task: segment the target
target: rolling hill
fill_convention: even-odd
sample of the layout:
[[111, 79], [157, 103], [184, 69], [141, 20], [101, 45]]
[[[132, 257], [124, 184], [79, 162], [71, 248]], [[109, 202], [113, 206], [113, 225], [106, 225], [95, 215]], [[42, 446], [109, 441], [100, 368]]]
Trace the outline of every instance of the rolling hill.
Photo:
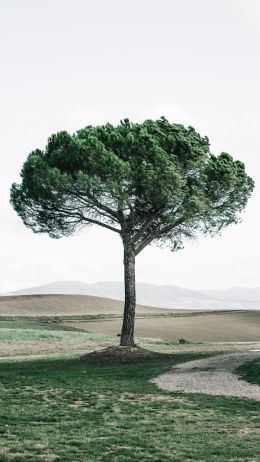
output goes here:
[[[137, 302], [142, 305], [153, 306], [167, 308], [183, 309], [187, 308], [192, 309], [260, 309], [260, 288], [246, 288], [240, 287], [218, 290], [193, 290], [173, 285], [157, 285], [145, 283], [137, 283]], [[122, 282], [107, 281], [90, 284], [77, 281], [57, 281], [45, 285], [28, 288], [14, 292], [10, 295], [56, 294], [69, 294], [88, 295], [109, 298], [116, 300], [124, 300], [124, 290]]]
[[[105, 315], [122, 315], [123, 311], [123, 302], [106, 298], [91, 296], [81, 295], [61, 294], [57, 295], [53, 294], [40, 294], [36, 295], [26, 295], [4, 296], [0, 297], [0, 316], [38, 317], [53, 316], [79, 316], [90, 315], [94, 316]], [[168, 313], [170, 310], [137, 305], [137, 313]]]
[[[184, 337], [187, 341], [203, 342], [260, 342], [260, 310], [242, 310], [238, 311], [232, 310], [205, 311], [191, 310], [173, 310], [137, 305], [136, 333], [137, 337], [160, 339], [174, 341]], [[56, 317], [56, 323], [93, 333], [111, 335], [115, 336], [120, 332], [122, 324], [123, 302], [107, 298], [93, 296], [65, 294], [57, 295], [53, 294], [27, 295], [5, 296], [0, 297], [0, 321], [5, 324], [4, 320], [22, 318], [27, 320], [36, 318], [43, 323], [50, 322], [52, 317]]]

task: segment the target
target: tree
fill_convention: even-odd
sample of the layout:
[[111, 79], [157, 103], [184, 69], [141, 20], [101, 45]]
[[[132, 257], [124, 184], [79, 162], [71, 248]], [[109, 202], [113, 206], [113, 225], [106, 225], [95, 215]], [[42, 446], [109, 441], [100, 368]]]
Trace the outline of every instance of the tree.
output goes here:
[[135, 289], [135, 258], [145, 247], [154, 242], [160, 245], [169, 245], [173, 251], [181, 249], [186, 239], [195, 238], [201, 233], [215, 235], [225, 227], [237, 222], [253, 190], [254, 182], [246, 173], [243, 162], [233, 160], [229, 154], [224, 152], [217, 156], [211, 155], [208, 137], [202, 137], [191, 127], [186, 128], [179, 124], [171, 124], [163, 117], [158, 120], [146, 120], [143, 124], [130, 123], [127, 118], [118, 125], [88, 126], [71, 135], [66, 130], [51, 136], [44, 151], [38, 149], [30, 153], [21, 171], [22, 184], [13, 184], [11, 190], [11, 203], [25, 224], [37, 233], [48, 233], [53, 239], [71, 235], [84, 226], [99, 225], [116, 233], [122, 238], [124, 253], [125, 301], [123, 323], [121, 335], [121, 346], [134, 346], [134, 325], [136, 300]]

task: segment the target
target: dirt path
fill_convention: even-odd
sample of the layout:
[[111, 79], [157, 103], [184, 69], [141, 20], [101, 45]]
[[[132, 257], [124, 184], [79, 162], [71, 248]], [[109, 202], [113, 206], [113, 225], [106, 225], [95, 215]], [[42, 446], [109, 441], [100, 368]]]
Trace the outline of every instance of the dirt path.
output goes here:
[[219, 355], [204, 359], [191, 361], [179, 364], [170, 371], [151, 380], [160, 388], [169, 391], [181, 391], [191, 393], [202, 393], [206, 394], [244, 397], [254, 399], [260, 402], [260, 386], [254, 385], [238, 378], [233, 372], [238, 367], [244, 363], [252, 361], [260, 357], [260, 350], [240, 353], [235, 353]]

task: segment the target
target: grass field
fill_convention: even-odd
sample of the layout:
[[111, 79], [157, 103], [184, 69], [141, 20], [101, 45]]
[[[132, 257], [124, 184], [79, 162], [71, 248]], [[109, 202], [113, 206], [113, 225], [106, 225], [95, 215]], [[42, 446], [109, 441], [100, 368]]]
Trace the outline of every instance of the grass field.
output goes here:
[[[159, 390], [148, 381], [174, 364], [202, 356], [215, 349], [213, 344], [195, 344], [180, 345], [176, 342], [148, 340], [142, 340], [142, 345], [160, 351], [172, 352], [172, 358], [158, 362], [142, 364], [101, 366], [87, 365], [78, 361], [78, 357], [86, 352], [116, 343], [118, 339], [110, 336], [98, 335], [68, 329], [58, 324], [17, 320], [0, 322], [0, 346], [2, 357], [0, 364], [0, 461], [30, 462], [49, 461], [72, 462], [135, 462], [139, 461], [170, 462], [260, 462], [260, 403], [252, 400], [177, 393], [167, 393]], [[247, 365], [239, 372], [250, 379], [254, 370], [253, 380], [260, 380], [260, 370]]]

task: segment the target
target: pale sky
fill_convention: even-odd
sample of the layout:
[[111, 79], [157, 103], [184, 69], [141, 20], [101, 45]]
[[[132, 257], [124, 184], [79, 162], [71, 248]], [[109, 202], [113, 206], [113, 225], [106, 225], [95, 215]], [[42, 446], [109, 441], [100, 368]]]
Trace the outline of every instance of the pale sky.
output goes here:
[[221, 236], [213, 239], [202, 237], [195, 242], [187, 243], [185, 249], [176, 253], [150, 246], [137, 257], [137, 281], [161, 284], [173, 284], [191, 288], [223, 288], [233, 286], [260, 286], [259, 214], [260, 192], [260, 89], [260, 2], [255, 0], [24, 0], [0, 0], [1, 83], [0, 87], [1, 121], [0, 153], [1, 157], [0, 182], [0, 293], [58, 280], [80, 280], [86, 282], [106, 280], [123, 280], [122, 249], [119, 237], [113, 233], [96, 227], [69, 238], [53, 240], [46, 235], [36, 235], [25, 227], [9, 203], [9, 190], [12, 182], [19, 181], [19, 172], [28, 154], [37, 147], [44, 148], [48, 137], [53, 133], [65, 129], [72, 132], [88, 124], [117, 123], [123, 118], [139, 121], [164, 115], [172, 122], [193, 126], [201, 134], [209, 137], [213, 154], [225, 151], [245, 163], [247, 172], [255, 179], [256, 187], [243, 216], [243, 223], [224, 230]]

